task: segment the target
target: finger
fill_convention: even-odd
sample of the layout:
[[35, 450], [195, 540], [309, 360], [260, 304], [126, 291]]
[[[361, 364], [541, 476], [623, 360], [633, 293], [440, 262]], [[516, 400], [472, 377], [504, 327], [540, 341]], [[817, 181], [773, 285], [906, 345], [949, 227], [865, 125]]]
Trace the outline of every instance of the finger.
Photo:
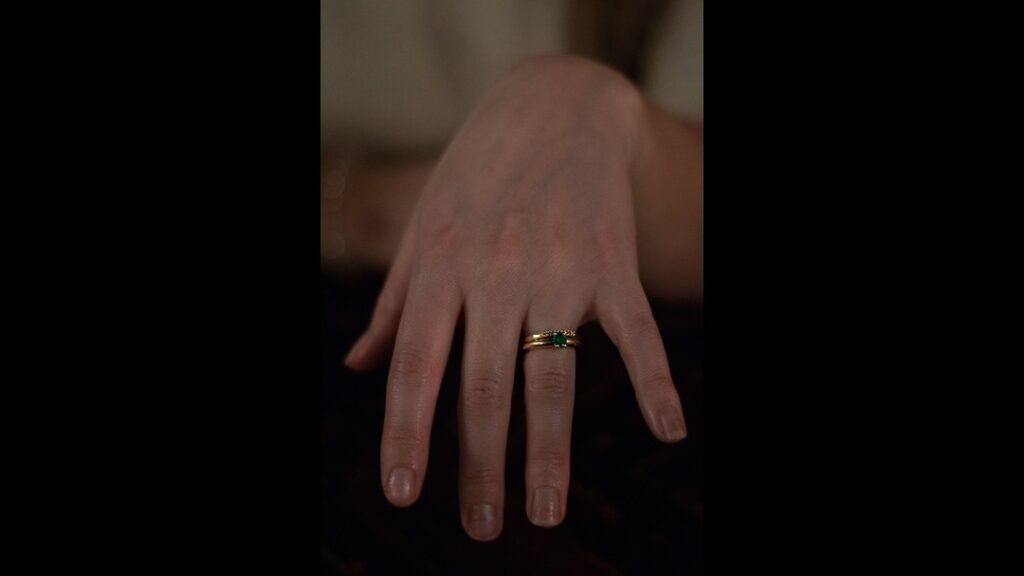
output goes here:
[[411, 228], [407, 231], [379, 295], [368, 328], [351, 348], [344, 361], [345, 365], [354, 370], [368, 370], [378, 365], [393, 348], [413, 267], [413, 240], [414, 232]]
[[396, 506], [408, 506], [415, 502], [419, 495], [427, 466], [430, 433], [438, 391], [447, 361], [453, 333], [458, 317], [460, 302], [455, 288], [436, 281], [412, 281], [398, 332], [387, 385], [385, 417], [381, 447], [381, 471], [384, 490], [389, 501]]
[[618, 348], [630, 375], [643, 416], [649, 428], [663, 442], [676, 442], [686, 437], [686, 426], [679, 397], [673, 381], [660, 333], [639, 280], [630, 279], [602, 290], [596, 300], [597, 315], [603, 328]]
[[465, 343], [462, 379], [459, 396], [460, 478], [459, 488], [462, 523], [467, 533], [476, 540], [487, 541], [497, 538], [502, 529], [504, 497], [504, 464], [518, 341], [523, 315], [512, 306], [498, 305], [493, 298], [468, 297], [465, 308]]
[[[574, 396], [576, 350], [570, 348], [540, 348], [525, 352], [524, 361], [527, 446], [525, 479], [527, 494], [527, 516], [533, 524], [546, 527], [558, 525], [565, 517], [570, 475], [571, 428]], [[583, 313], [556, 301], [542, 302], [532, 306], [526, 325], [527, 334], [535, 334], [546, 330], [575, 329]]]

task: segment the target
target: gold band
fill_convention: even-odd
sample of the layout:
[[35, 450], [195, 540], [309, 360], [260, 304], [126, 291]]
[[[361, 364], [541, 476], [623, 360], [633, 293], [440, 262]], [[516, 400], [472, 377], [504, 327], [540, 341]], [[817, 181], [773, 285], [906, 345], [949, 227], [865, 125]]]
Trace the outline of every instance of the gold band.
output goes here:
[[582, 343], [577, 339], [567, 339], [565, 345], [556, 344], [552, 341], [540, 341], [524, 344], [522, 348], [524, 351], [541, 348], [557, 348], [576, 347], [580, 347]]
[[554, 348], [581, 347], [581, 342], [576, 334], [575, 330], [554, 330], [550, 331], [546, 331], [528, 336], [524, 340], [522, 350], [530, 350], [538, 348], [546, 348], [550, 347]]

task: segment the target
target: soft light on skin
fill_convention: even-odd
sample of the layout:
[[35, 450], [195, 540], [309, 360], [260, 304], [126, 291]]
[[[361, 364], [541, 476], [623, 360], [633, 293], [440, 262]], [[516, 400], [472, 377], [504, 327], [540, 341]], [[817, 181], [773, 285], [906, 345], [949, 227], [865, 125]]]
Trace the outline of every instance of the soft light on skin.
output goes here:
[[[527, 60], [500, 80], [453, 139], [415, 207], [368, 328], [345, 361], [353, 368], [370, 368], [390, 355], [380, 473], [386, 498], [397, 506], [410, 506], [419, 496], [428, 459], [429, 438], [438, 391], [457, 324], [462, 317], [466, 331], [459, 394], [460, 475], [459, 488], [462, 523], [470, 537], [484, 542], [499, 537], [503, 521], [505, 449], [516, 365], [523, 335], [598, 321], [618, 349], [628, 370], [644, 420], [656, 438], [668, 443], [686, 438], [686, 424], [660, 336], [641, 282], [637, 248], [637, 213], [651, 209], [646, 199], [680, 188], [679, 154], [691, 149], [687, 133], [661, 115], [622, 76], [593, 62], [573, 57], [546, 57]], [[565, 519], [570, 466], [570, 438], [575, 386], [576, 347], [560, 347], [556, 345], [523, 351], [527, 429], [526, 486], [527, 516], [536, 526], [553, 527]], [[692, 243], [699, 235], [693, 197], [687, 196], [670, 207], [687, 213], [672, 229]], [[690, 272], [697, 269], [697, 258], [688, 258]]]

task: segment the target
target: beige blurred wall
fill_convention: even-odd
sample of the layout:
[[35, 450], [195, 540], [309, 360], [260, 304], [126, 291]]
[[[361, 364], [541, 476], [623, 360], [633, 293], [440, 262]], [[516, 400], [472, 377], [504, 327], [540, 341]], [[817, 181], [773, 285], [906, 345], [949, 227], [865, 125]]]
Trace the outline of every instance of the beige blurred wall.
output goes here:
[[[513, 63], [531, 54], [569, 52], [568, 29], [571, 2], [562, 0], [321, 0], [321, 138], [324, 145], [346, 149], [421, 150], [441, 146], [461, 123], [486, 90]], [[693, 122], [703, 121], [703, 97], [702, 0], [679, 0], [671, 6], [664, 21], [658, 26], [646, 64], [649, 93], [673, 113]]]
[[695, 124], [703, 124], [703, 0], [680, 0], [672, 4], [664, 21], [657, 27], [646, 62], [647, 78], [645, 90], [650, 97], [678, 117]]
[[545, 0], [321, 0], [321, 101], [324, 139], [329, 143], [356, 144], [384, 147], [423, 148], [443, 143], [469, 112], [491, 83], [516, 61], [530, 54], [565, 51], [564, 33], [565, 2]]

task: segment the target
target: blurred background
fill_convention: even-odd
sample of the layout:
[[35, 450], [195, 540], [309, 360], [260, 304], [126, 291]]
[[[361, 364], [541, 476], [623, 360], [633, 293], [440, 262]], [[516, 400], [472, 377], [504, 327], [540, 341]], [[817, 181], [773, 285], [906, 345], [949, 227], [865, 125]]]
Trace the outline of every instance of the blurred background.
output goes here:
[[445, 144], [493, 82], [516, 62], [535, 53], [573, 53], [601, 61], [632, 79], [649, 97], [686, 124], [703, 127], [703, 2], [699, 0], [321, 0], [321, 267], [320, 526], [322, 574], [388, 574], [400, 570], [418, 574], [703, 574], [703, 311], [701, 303], [656, 295], [651, 299], [688, 418], [689, 438], [677, 446], [660, 445], [646, 429], [618, 353], [597, 325], [581, 328], [588, 352], [578, 355], [576, 412], [573, 427], [572, 477], [566, 522], [555, 530], [532, 527], [525, 517], [523, 472], [525, 435], [520, 372], [517, 382], [508, 449], [505, 527], [500, 540], [486, 544], [474, 542], [462, 532], [457, 505], [457, 435], [455, 413], [461, 343], [458, 335], [440, 395], [431, 446], [430, 470], [419, 503], [399, 511], [386, 503], [379, 482], [379, 441], [383, 419], [386, 368], [362, 375], [344, 369], [342, 358], [368, 322], [377, 293], [417, 197]]

